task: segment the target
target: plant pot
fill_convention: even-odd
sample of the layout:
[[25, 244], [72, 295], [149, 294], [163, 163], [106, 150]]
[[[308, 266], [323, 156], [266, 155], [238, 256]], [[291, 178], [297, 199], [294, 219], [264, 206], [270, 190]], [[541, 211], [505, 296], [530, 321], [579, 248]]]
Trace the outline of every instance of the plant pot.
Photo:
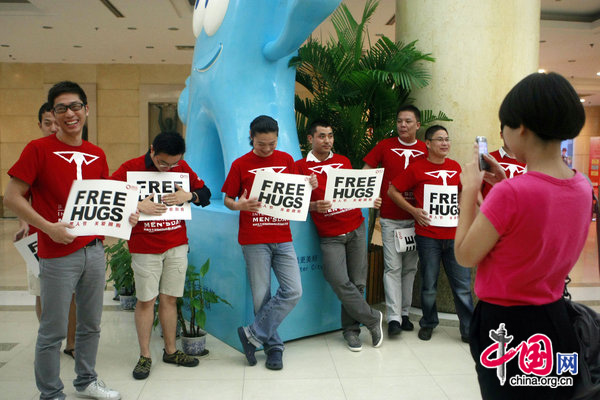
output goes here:
[[208, 354], [208, 350], [205, 349], [206, 339], [206, 335], [196, 337], [188, 337], [182, 336], [181, 338], [182, 344], [182, 348], [183, 352], [189, 355], [196, 356], [203, 356]]
[[119, 297], [120, 304], [122, 310], [133, 310], [137, 301], [137, 298], [133, 295], [127, 295], [121, 294]]

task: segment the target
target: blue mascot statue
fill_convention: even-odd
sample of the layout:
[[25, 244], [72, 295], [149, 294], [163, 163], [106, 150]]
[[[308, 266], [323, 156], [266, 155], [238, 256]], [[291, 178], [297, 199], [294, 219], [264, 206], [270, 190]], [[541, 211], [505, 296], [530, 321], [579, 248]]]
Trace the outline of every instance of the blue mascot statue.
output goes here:
[[[240, 350], [236, 327], [247, 323], [253, 316], [252, 299], [246, 276], [245, 263], [237, 240], [238, 214], [224, 208], [220, 190], [233, 161], [251, 150], [249, 143], [249, 124], [258, 115], [268, 115], [276, 119], [279, 125], [278, 149], [291, 154], [296, 160], [301, 157], [297, 136], [294, 111], [295, 69], [288, 67], [289, 60], [314, 29], [333, 12], [342, 0], [197, 0], [194, 7], [193, 28], [196, 41], [191, 71], [178, 103], [179, 117], [186, 126], [186, 160], [213, 192], [212, 204], [204, 210], [194, 210], [193, 221], [188, 221], [191, 265], [200, 266], [210, 257], [212, 267], [205, 284], [233, 304], [233, 310], [227, 306], [215, 305], [207, 313], [207, 331]], [[293, 237], [302, 277], [303, 298], [277, 330], [284, 341], [339, 328], [339, 302], [322, 277], [319, 243], [312, 223], [291, 223]]]

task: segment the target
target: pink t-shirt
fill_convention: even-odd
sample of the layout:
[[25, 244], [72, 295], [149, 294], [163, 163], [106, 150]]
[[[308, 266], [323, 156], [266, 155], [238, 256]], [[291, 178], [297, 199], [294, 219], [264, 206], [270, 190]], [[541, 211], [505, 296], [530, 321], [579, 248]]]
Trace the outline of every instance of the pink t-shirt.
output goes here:
[[476, 296], [487, 302], [504, 306], [523, 305], [541, 305], [556, 301], [562, 296], [565, 278], [576, 262], [585, 243], [591, 220], [592, 189], [586, 178], [578, 172], [572, 179], [557, 179], [538, 172], [530, 172], [495, 185], [481, 206], [481, 211], [493, 225], [500, 236], [495, 246], [478, 265], [475, 286]]

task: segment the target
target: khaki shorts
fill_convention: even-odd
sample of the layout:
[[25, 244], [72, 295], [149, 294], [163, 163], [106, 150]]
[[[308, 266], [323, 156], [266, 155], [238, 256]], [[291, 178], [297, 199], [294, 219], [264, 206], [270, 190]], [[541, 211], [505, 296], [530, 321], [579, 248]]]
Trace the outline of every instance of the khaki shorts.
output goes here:
[[36, 296], [40, 296], [40, 278], [32, 273], [27, 268], [27, 278], [28, 284], [29, 294]]
[[136, 296], [141, 302], [149, 301], [156, 297], [160, 293], [175, 297], [180, 297], [183, 295], [185, 278], [188, 262], [187, 257], [188, 245], [183, 245], [169, 249], [165, 253], [153, 254], [132, 253], [132, 268], [134, 273], [136, 292]]

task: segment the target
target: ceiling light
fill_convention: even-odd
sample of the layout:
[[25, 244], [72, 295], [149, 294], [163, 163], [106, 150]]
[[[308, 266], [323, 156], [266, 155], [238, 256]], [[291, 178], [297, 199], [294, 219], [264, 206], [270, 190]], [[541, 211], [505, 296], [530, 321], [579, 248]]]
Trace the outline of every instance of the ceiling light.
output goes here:
[[544, 69], [538, 69], [538, 73], [544, 73], [547, 71]]
[[585, 103], [585, 99], [584, 98], [580, 98], [580, 102], [583, 103]]
[[[598, 73], [595, 75], [600, 76], [600, 72], [596, 72]], [[3, 46], [5, 46], [4, 44]]]

